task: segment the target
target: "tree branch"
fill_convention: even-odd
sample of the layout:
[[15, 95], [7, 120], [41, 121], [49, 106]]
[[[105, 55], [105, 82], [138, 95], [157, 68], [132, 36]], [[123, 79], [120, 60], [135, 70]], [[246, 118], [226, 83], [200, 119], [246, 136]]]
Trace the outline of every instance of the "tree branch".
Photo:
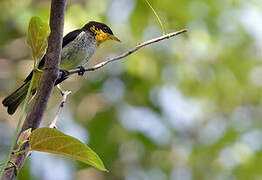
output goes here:
[[[170, 38], [186, 32], [188, 31], [185, 29], [179, 31], [170, 33], [144, 42], [142, 43], [141, 43], [131, 50], [130, 50], [126, 52], [121, 55], [111, 58], [108, 59], [91, 67], [87, 68], [85, 68], [85, 71], [93, 71], [103, 67], [104, 66], [109, 63], [115, 61], [122, 59], [130, 55], [135, 52], [141, 48], [154, 43], [161, 41], [165, 39], [169, 39]], [[62, 100], [61, 102], [58, 110], [55, 117], [49, 126], [51, 128], [52, 128], [56, 127], [56, 124], [57, 120], [61, 113], [67, 98], [67, 96], [72, 92], [70, 91], [63, 91], [59, 85], [58, 83], [57, 87], [62, 95]], [[67, 78], [70, 75], [76, 73], [82, 72], [83, 70], [79, 68], [71, 70], [67, 71], [70, 73], [67, 75], [63, 77]], [[61, 75], [63, 75], [62, 73], [61, 71]]]
[[[38, 128], [47, 105], [48, 100], [50, 96], [56, 80], [58, 75], [62, 47], [63, 29], [64, 22], [65, 2], [67, 0], [52, 0], [51, 4], [50, 25], [51, 33], [48, 39], [48, 47], [46, 56], [45, 69], [41, 78], [41, 79], [36, 97], [35, 97], [29, 112], [22, 127], [21, 133], [22, 132], [30, 128], [34, 129]], [[24, 153], [17, 155], [13, 155], [12, 159], [12, 163], [16, 164], [19, 171], [23, 165], [28, 153]], [[3, 180], [11, 180], [15, 179], [17, 175], [16, 168], [12, 166], [5, 170]], [[20, 149], [22, 150], [27, 149], [29, 146], [28, 142]]]
[[[102, 67], [111, 62], [122, 59], [130, 55], [141, 48], [146, 46], [160, 41], [166, 39], [173, 37], [182, 33], [186, 32], [187, 30], [184, 29], [176, 32], [170, 33], [166, 35], [150, 40], [141, 43], [133, 49], [123, 54], [109, 59], [91, 67], [85, 69], [85, 71], [93, 71]], [[59, 117], [60, 116], [65, 103], [68, 95], [71, 94], [71, 91], [63, 91], [58, 83], [57, 87], [59, 90], [62, 96], [62, 99], [57, 112], [54, 119], [53, 120], [50, 124], [49, 127], [52, 128], [56, 128], [56, 124]], [[69, 73], [66, 77], [70, 75], [71, 74], [77, 73], [84, 70], [76, 68], [78, 69], [75, 69], [68, 71]]]
[[53, 120], [49, 126], [51, 128], [56, 128], [56, 124], [59, 117], [61, 113], [65, 103], [68, 95], [71, 94], [71, 91], [66, 91], [62, 90], [59, 84], [58, 83], [57, 87], [59, 90], [62, 96], [62, 99], [57, 112], [54, 119]]
[[[85, 71], [93, 71], [98, 69], [108, 64], [109, 63], [122, 59], [132, 54], [141, 48], [157, 42], [176, 36], [183, 33], [187, 32], [187, 30], [185, 29], [182, 30], [174, 32], [161, 36], [157, 38], [152, 39], [141, 43], [131, 50], [130, 50], [126, 52], [121, 55], [111, 58], [109, 58], [106, 60], [91, 67], [86, 68]], [[82, 71], [83, 70], [78, 68], [76, 69], [70, 70], [68, 76], [72, 74], [78, 73]]]

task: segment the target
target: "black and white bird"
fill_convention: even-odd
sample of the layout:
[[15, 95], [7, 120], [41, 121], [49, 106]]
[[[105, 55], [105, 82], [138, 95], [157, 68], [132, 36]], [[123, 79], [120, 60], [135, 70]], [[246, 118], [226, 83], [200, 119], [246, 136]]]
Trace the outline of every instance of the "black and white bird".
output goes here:
[[[69, 70], [79, 67], [82, 69], [93, 55], [99, 45], [108, 40], [120, 41], [113, 33], [111, 29], [106, 25], [99, 22], [92, 21], [88, 23], [82, 28], [75, 30], [69, 33], [63, 38], [61, 59], [60, 66], [61, 71], [65, 73]], [[7, 107], [7, 112], [10, 114], [14, 114], [19, 105], [25, 99], [29, 85], [33, 75], [33, 72], [31, 72], [24, 81], [24, 84], [3, 100], [2, 104]], [[36, 92], [41, 78], [41, 73], [36, 73], [35, 76], [31, 92], [33, 94]], [[40, 61], [38, 67], [39, 69], [43, 69], [45, 62], [46, 57], [45, 54]], [[56, 82], [56, 85], [60, 83], [67, 78], [59, 77]], [[83, 73], [78, 74], [82, 75]]]

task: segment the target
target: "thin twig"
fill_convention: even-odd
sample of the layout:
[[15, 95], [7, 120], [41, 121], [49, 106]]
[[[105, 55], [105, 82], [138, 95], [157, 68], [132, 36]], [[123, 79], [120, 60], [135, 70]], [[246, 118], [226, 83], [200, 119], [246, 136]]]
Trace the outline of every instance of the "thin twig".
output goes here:
[[64, 104], [66, 101], [68, 95], [71, 94], [71, 91], [63, 91], [58, 83], [57, 87], [59, 90], [62, 96], [62, 100], [59, 106], [59, 108], [57, 112], [55, 117], [49, 126], [51, 128], [56, 128], [56, 125], [58, 118], [60, 115], [64, 106]]
[[[166, 39], [168, 39], [175, 36], [188, 31], [185, 29], [184, 29], [182, 30], [164, 35], [157, 38], [146, 41], [138, 45], [133, 49], [126, 52], [121, 55], [111, 58], [93, 66], [93, 67], [86, 68], [85, 71], [93, 71], [102, 67], [111, 62], [119, 60], [124, 58], [130, 55], [135, 52], [141, 48], [146, 46], [160, 41]], [[55, 128], [57, 120], [61, 113], [68, 95], [72, 92], [70, 91], [63, 91], [58, 83], [57, 87], [62, 95], [62, 100], [60, 104], [59, 108], [54, 119], [49, 126], [51, 128]], [[82, 71], [82, 68], [81, 70], [77, 68], [69, 71], [69, 75], [72, 74]]]
[[[176, 36], [183, 33], [187, 32], [187, 30], [185, 29], [182, 30], [174, 32], [161, 36], [160, 37], [149, 40], [142, 43], [141, 43], [131, 50], [130, 50], [126, 52], [121, 55], [111, 58], [109, 58], [106, 60], [91, 67], [85, 68], [85, 71], [93, 71], [98, 69], [102, 67], [111, 62], [113, 62], [124, 58], [132, 54], [141, 48], [157, 42]], [[82, 70], [78, 68], [69, 71], [69, 75], [76, 73], [80, 73], [78, 72], [82, 71]]]

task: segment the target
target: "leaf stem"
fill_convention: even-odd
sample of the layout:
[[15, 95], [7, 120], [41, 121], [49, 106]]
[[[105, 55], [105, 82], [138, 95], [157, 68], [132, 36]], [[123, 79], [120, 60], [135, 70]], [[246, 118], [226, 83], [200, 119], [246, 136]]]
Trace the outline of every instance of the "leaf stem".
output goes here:
[[166, 31], [164, 26], [160, 18], [155, 10], [151, 5], [148, 0], [144, 0], [148, 5], [151, 9], [156, 17], [158, 22], [161, 27], [162, 33], [164, 36], [166, 33]]
[[15, 152], [14, 153], [15, 155], [24, 154], [22, 153], [28, 152], [33, 150], [31, 149], [26, 149], [21, 151]]

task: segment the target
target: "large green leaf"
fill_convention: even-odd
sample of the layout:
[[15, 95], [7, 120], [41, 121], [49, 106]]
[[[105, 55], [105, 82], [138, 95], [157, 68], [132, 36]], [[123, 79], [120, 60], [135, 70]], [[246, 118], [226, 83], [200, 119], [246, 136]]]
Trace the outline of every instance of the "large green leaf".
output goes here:
[[46, 50], [47, 46], [47, 38], [49, 35], [50, 34], [50, 30], [49, 25], [45, 22], [39, 17], [32, 17], [29, 23], [28, 29], [27, 40], [27, 44], [31, 47], [32, 51], [32, 55], [35, 61], [40, 59], [44, 54]]
[[83, 162], [95, 167], [100, 170], [103, 171], [107, 171], [104, 166], [103, 162], [102, 161], [99, 157], [93, 150], [83, 143], [77, 139], [71, 136], [65, 134], [61, 132], [54, 128], [43, 127], [35, 130], [34, 130], [29, 138], [29, 143], [31, 147], [31, 151], [32, 150], [57, 154], [64, 155]]

